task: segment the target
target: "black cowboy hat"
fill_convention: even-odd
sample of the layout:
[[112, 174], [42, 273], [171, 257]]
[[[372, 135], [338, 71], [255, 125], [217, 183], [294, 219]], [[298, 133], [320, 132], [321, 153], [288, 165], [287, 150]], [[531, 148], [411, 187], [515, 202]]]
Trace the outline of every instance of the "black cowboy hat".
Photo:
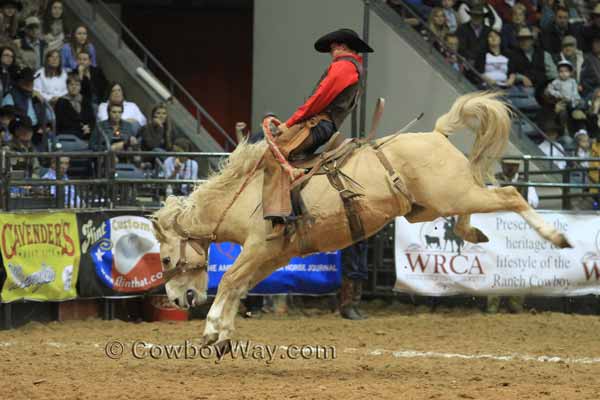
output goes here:
[[332, 43], [342, 43], [347, 45], [351, 49], [359, 53], [371, 53], [375, 51], [366, 43], [362, 40], [356, 32], [350, 29], [340, 29], [326, 34], [320, 38], [315, 42], [314, 47], [318, 52], [326, 53], [330, 52]]
[[10, 4], [14, 6], [18, 11], [22, 11], [23, 7], [22, 1], [20, 0], [0, 0], [0, 8]]
[[16, 134], [17, 130], [23, 128], [27, 130], [31, 130], [33, 129], [33, 125], [30, 117], [26, 115], [20, 114], [16, 114], [12, 120], [9, 124], [9, 130], [12, 134]]
[[485, 16], [488, 14], [488, 10], [481, 4], [480, 3], [476, 3], [466, 11], [470, 15], [481, 16]]
[[22, 81], [20, 80], [27, 81], [34, 81], [36, 76], [35, 75], [34, 70], [29, 67], [25, 67], [16, 71], [15, 76], [15, 81]]

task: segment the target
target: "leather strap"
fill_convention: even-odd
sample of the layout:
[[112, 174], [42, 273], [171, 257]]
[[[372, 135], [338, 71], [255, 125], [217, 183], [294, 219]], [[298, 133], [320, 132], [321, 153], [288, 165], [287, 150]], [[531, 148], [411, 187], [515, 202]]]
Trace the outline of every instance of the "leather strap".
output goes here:
[[383, 152], [378, 149], [373, 147], [375, 154], [387, 172], [392, 185], [397, 191], [408, 199], [410, 203], [414, 203], [414, 198], [407, 188], [402, 178], [395, 170]]
[[344, 205], [344, 207], [349, 224], [352, 240], [356, 242], [364, 239], [365, 235], [364, 227], [357, 206], [356, 197], [361, 196], [347, 188], [340, 176], [338, 169], [334, 167], [326, 174], [331, 184], [339, 193]]

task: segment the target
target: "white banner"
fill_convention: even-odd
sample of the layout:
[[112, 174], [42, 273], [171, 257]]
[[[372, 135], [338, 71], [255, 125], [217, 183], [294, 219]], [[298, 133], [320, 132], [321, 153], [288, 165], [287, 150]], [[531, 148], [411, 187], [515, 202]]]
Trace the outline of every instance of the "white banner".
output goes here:
[[431, 222], [411, 224], [403, 218], [396, 218], [395, 252], [396, 264], [396, 284], [394, 290], [422, 295], [437, 296], [461, 294], [484, 295], [510, 295], [514, 294], [546, 296], [574, 296], [590, 294], [600, 294], [600, 214], [572, 214], [556, 212], [541, 212], [544, 219], [565, 234], [574, 248], [570, 249], [559, 249], [537, 235], [517, 213], [476, 214], [471, 217], [471, 224], [481, 230], [491, 240], [487, 243], [471, 244], [463, 241], [454, 234], [452, 229], [457, 217], [437, 219]]

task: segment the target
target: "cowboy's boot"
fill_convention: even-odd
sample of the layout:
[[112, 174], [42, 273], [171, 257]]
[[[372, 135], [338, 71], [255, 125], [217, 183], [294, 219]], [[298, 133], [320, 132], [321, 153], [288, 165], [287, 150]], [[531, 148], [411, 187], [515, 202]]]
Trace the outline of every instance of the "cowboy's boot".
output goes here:
[[354, 285], [354, 281], [343, 277], [340, 293], [340, 314], [343, 318], [353, 320], [359, 320], [363, 319], [357, 312], [354, 307], [353, 303]]
[[523, 305], [524, 301], [524, 297], [522, 296], [509, 296], [508, 299], [507, 304], [508, 308], [511, 313], [522, 313], [524, 309]]
[[490, 314], [496, 314], [498, 311], [501, 299], [501, 297], [499, 296], [489, 296], [488, 295], [487, 300], [486, 312]]
[[353, 307], [356, 312], [361, 318], [362, 319], [366, 319], [368, 318], [367, 314], [359, 309], [360, 302], [362, 297], [362, 280], [354, 280], [353, 283], [353, 294], [352, 303]]

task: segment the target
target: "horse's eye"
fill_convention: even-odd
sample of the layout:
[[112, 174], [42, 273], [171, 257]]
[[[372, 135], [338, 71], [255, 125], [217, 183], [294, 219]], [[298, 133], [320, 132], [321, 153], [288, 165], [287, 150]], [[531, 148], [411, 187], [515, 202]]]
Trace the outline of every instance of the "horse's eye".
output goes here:
[[162, 260], [162, 263], [165, 265], [169, 265], [171, 260], [170, 257], [166, 256], [168, 257], [164, 257]]

